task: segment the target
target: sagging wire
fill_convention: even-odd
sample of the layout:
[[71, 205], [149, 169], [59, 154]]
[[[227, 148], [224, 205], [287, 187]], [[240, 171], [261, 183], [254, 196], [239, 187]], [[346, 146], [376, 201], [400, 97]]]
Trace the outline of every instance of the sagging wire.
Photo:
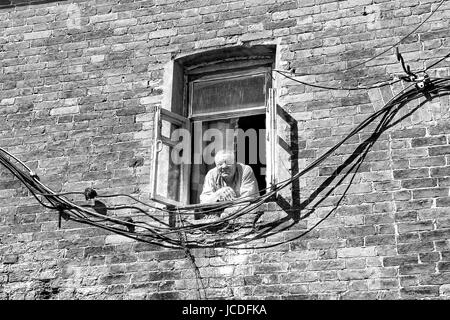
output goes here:
[[[329, 156], [331, 152], [333, 152], [348, 139], [353, 135], [360, 131], [364, 127], [367, 125], [383, 112], [384, 112], [386, 108], [384, 108], [377, 112], [371, 117], [366, 121], [365, 121], [352, 131], [349, 136], [316, 160], [298, 174], [291, 179], [287, 179], [283, 184], [279, 183], [275, 189], [277, 192], [286, 186], [293, 180], [298, 178], [319, 164]], [[253, 207], [247, 205], [247, 209], [239, 213], [235, 213], [226, 218], [226, 220], [231, 220], [241, 215], [249, 212], [249, 207], [251, 209], [259, 205], [261, 203], [256, 201]], [[157, 240], [163, 240], [165, 241], [169, 239], [161, 237], [156, 237]], [[441, 86], [440, 82], [442, 82], [445, 80], [435, 80], [436, 84]], [[187, 227], [183, 225], [181, 230], [188, 231]], [[218, 221], [213, 224], [216, 226], [224, 221]], [[263, 197], [259, 200], [262, 202], [267, 198], [267, 194], [266, 197]], [[51, 194], [49, 189], [43, 189], [48, 193], [46, 194]], [[70, 207], [70, 204], [65, 203], [68, 206], [62, 209], [66, 209]], [[87, 216], [83, 215], [77, 217], [81, 219]], [[189, 242], [189, 245], [194, 245], [195, 247], [195, 242]], [[176, 242], [172, 241], [171, 244], [176, 246]], [[49, 199], [55, 201], [55, 196]], [[441, 88], [438, 85], [436, 89], [437, 90]], [[411, 91], [417, 95], [417, 91]], [[54, 205], [53, 209], [54, 208], [58, 209], [58, 207]], [[209, 225], [207, 224], [201, 227], [206, 227]], [[119, 222], [123, 224], [125, 222], [121, 221]], [[410, 95], [405, 95], [406, 98]], [[217, 242], [212, 242], [217, 245]], [[200, 245], [201, 248], [205, 246]], [[51, 208], [51, 206], [47, 206]], [[118, 230], [112, 229], [116, 231]]]
[[[415, 74], [411, 72], [410, 67], [405, 65], [404, 60], [397, 47], [396, 50], [397, 55], [397, 59], [401, 62], [403, 69], [407, 76], [402, 76], [397, 79], [393, 79], [370, 86], [360, 87], [334, 87], [318, 85], [305, 82], [291, 77], [285, 74], [291, 72], [287, 71], [273, 69], [272, 71], [276, 72], [287, 78], [291, 80], [308, 86], [330, 90], [347, 90], [351, 91], [364, 90], [368, 90], [382, 87], [395, 84], [403, 80], [403, 81], [410, 82], [414, 81], [418, 89], [423, 91], [429, 101], [430, 98], [427, 94], [427, 90], [423, 90], [426, 88], [429, 89], [430, 81], [429, 83], [430, 77], [425, 73], [425, 75], [420, 77]], [[232, 201], [231, 203], [223, 203], [223, 207], [227, 207], [231, 205], [238, 205], [243, 202], [248, 202], [244, 199]], [[272, 191], [275, 189], [272, 187], [267, 187], [267, 188], [259, 190], [258, 194], [262, 191]], [[270, 198], [276, 192], [273, 192], [267, 197]], [[274, 79], [273, 75], [269, 73], [273, 81]], [[249, 195], [254, 198], [255, 194]], [[259, 199], [265, 196], [260, 196]], [[218, 206], [217, 208], [223, 208]], [[210, 210], [214, 212], [214, 209]]]
[[369, 62], [384, 54], [390, 50], [398, 46], [410, 36], [414, 33], [426, 22], [435, 14], [446, 0], [441, 0], [439, 4], [436, 7], [430, 14], [427, 18], [426, 18], [411, 31], [397, 42], [390, 47], [386, 49], [372, 57], [364, 61], [347, 68], [346, 71], [356, 68]]
[[[226, 234], [228, 230], [234, 231], [249, 228], [249, 225], [232, 222], [256, 209], [275, 194], [320, 164], [349, 139], [371, 123], [379, 116], [393, 108], [394, 105], [399, 105], [398, 110], [408, 102], [425, 95], [428, 101], [432, 98], [430, 94], [443, 92], [448, 94], [450, 87], [448, 83], [449, 78], [429, 78], [425, 81], [411, 72], [405, 64], [397, 50], [397, 56], [408, 76], [400, 80], [417, 84], [415, 89], [410, 87], [406, 88], [381, 109], [370, 116], [356, 127], [341, 141], [318, 158], [297, 174], [274, 185], [268, 193], [253, 199], [246, 199], [212, 206], [208, 205], [195, 207], [200, 208], [213, 208], [202, 212], [213, 212], [219, 209], [224, 209], [234, 206], [238, 206], [236, 211], [224, 217], [212, 222], [191, 224], [187, 225], [181, 223], [177, 226], [169, 226], [159, 219], [152, 219], [163, 226], [155, 226], [142, 221], [124, 220], [117, 218], [103, 215], [76, 204], [62, 196], [72, 194], [83, 194], [87, 200], [102, 197], [126, 196], [157, 211], [161, 211], [165, 213], [177, 213], [181, 219], [181, 214], [196, 214], [192, 210], [193, 206], [178, 207], [174, 210], [168, 210], [149, 205], [132, 196], [122, 194], [101, 196], [94, 190], [88, 187], [84, 193], [74, 192], [56, 193], [41, 183], [39, 178], [29, 167], [0, 147], [0, 162], [25, 185], [32, 195], [46, 208], [57, 210], [60, 218], [69, 219], [99, 227], [133, 239], [173, 249], [220, 247], [234, 248], [254, 240], [279, 232], [269, 228], [270, 225], [257, 226], [255, 219], [248, 231], [232, 239], [222, 239], [208, 238], [215, 233], [221, 235]], [[133, 209], [139, 211], [149, 218], [153, 218], [153, 215], [144, 210], [134, 206], [109, 207], [110, 210]], [[29, 172], [25, 173], [11, 162], [8, 157], [15, 160]], [[269, 245], [273, 246], [299, 239], [295, 237]], [[335, 210], [334, 209], [308, 231], [312, 230]], [[181, 231], [184, 235], [181, 239], [169, 236], [174, 234], [179, 235]], [[204, 238], [195, 240], [199, 233]], [[42, 201], [39, 197], [45, 198], [49, 204]], [[114, 225], [109, 225], [99, 222], [107, 222]], [[191, 236], [193, 240], [188, 238], [187, 233]], [[263, 248], [267, 246], [262, 246], [253, 248]], [[272, 222], [272, 226], [277, 224]]]
[[[130, 225], [134, 227], [139, 225], [135, 223], [126, 222], [112, 217], [104, 217], [104, 216], [92, 211], [86, 211], [86, 209], [58, 196], [49, 188], [43, 185], [37, 180], [33, 181], [32, 179], [26, 180], [27, 177], [16, 168], [11, 169], [11, 166], [5, 165], [11, 170], [13, 174], [19, 177], [26, 185], [39, 202], [48, 208], [58, 210], [59, 214], [63, 213], [70, 214], [64, 218], [69, 218], [73, 215], [76, 221], [80, 221], [87, 220], [89, 215], [93, 216], [93, 218], [99, 218], [99, 220], [90, 219], [89, 223], [95, 225], [99, 222], [107, 220], [109, 222], [117, 223], [129, 227]], [[178, 245], [178, 243], [172, 239], [166, 237], [162, 234], [155, 231], [157, 229], [162, 230], [159, 228], [148, 226], [146, 230], [153, 234], [152, 238], [161, 241], [165, 241], [170, 243], [173, 245]], [[85, 192], [87, 200], [95, 197], [96, 192], [88, 191], [90, 192]], [[114, 231], [123, 235], [125, 230], [119, 230], [113, 227], [109, 226], [105, 229]], [[41, 201], [37, 195], [43, 195], [52, 205], [50, 206]], [[175, 230], [169, 230], [165, 234], [171, 233]], [[9, 154], [5, 150], [1, 150], [7, 154]], [[130, 227], [128, 231], [133, 232]], [[136, 236], [131, 236], [131, 238], [136, 238]], [[5, 160], [3, 156], [1, 160]], [[184, 229], [184, 225], [183, 227], [179, 229]], [[33, 186], [36, 190], [33, 190]], [[169, 246], [173, 248], [175, 246]]]
[[[252, 246], [252, 249], [260, 249], [269, 248], [280, 245], [286, 243], [294, 241], [304, 236], [313, 230], [321, 223], [329, 217], [339, 206], [343, 199], [343, 197], [341, 197], [337, 204], [333, 208], [332, 210], [309, 229], [297, 236], [285, 240], [271, 244], [260, 246]], [[398, 100], [393, 102], [390, 106], [387, 106], [383, 109], [385, 112], [395, 104], [401, 103], [401, 106], [394, 110], [388, 119], [389, 120], [384, 120], [384, 125], [388, 123], [392, 120], [393, 116], [404, 106], [409, 102], [416, 99], [420, 97], [420, 95], [417, 97], [408, 97], [403, 101]], [[371, 149], [367, 148], [360, 160], [355, 165], [350, 171], [356, 166], [359, 167], [363, 160], [366, 153]], [[450, 85], [448, 83], [444, 90], [447, 95], [450, 91]], [[270, 234], [265, 234], [266, 237], [273, 235], [280, 232], [280, 229]], [[230, 246], [226, 248], [233, 249], [239, 249], [239, 247]], [[347, 191], [351, 184], [351, 182], [347, 187], [343, 194], [344, 196]], [[436, 94], [439, 90], [436, 88], [431, 91]], [[385, 128], [379, 132], [381, 133], [388, 129], [388, 128]], [[417, 93], [417, 91], [413, 89], [412, 93]], [[381, 122], [378, 126], [377, 131], [381, 126]], [[344, 178], [342, 178], [338, 184], [342, 182]], [[389, 126], [390, 128], [398, 122]], [[328, 194], [322, 199], [324, 199], [330, 194]], [[421, 106], [419, 105], [416, 109]], [[412, 87], [412, 85], [409, 86]]]
[[443, 57], [429, 66], [422, 71], [424, 72], [432, 68], [447, 58], [450, 57], [450, 53], [449, 53]]
[[[296, 74], [290, 71], [281, 70], [273, 69], [274, 72], [276, 72], [293, 81], [307, 86], [318, 88], [326, 90], [346, 90], [351, 91], [368, 90], [376, 88], [384, 87], [385, 86], [392, 85], [401, 81], [401, 79], [393, 79], [377, 84], [370, 86], [347, 87], [333, 87], [321, 85], [314, 84], [299, 80], [292, 77], [290, 77], [296, 75]], [[292, 76], [287, 75], [288, 74], [289, 74]]]
[[[425, 69], [426, 70], [420, 71], [425, 75], [419, 76], [415, 73], [411, 71], [410, 66], [405, 64], [403, 57], [399, 51], [398, 47], [396, 47], [396, 54], [397, 60], [401, 63], [403, 70], [406, 75], [397, 77], [390, 80], [386, 81], [370, 86], [344, 87], [334, 87], [310, 83], [291, 77], [296, 75], [298, 75], [290, 71], [273, 69], [272, 71], [277, 73], [290, 80], [307, 86], [328, 90], [343, 91], [354, 91], [367, 90], [379, 88], [386, 86], [390, 86], [395, 84], [401, 81], [410, 82], [415, 82], [418, 88], [422, 90], [429, 81], [429, 77], [426, 71], [436, 65], [442, 61], [446, 58], [450, 56], [450, 53], [445, 56]], [[273, 80], [275, 78], [270, 74]]]
[[[359, 159], [357, 161], [347, 172], [354, 172], [342, 195], [339, 200], [328, 213], [317, 222], [310, 228], [296, 236], [275, 244], [271, 244], [260, 246], [255, 247], [255, 249], [262, 249], [269, 248], [294, 241], [300, 238], [305, 236], [313, 230], [320, 224], [324, 221], [335, 211], [339, 208], [341, 202], [344, 200], [345, 196], [353, 182], [359, 169], [371, 147], [376, 141], [378, 137], [385, 130], [382, 130], [383, 126], [391, 120], [400, 109], [396, 109], [391, 115], [384, 114], [382, 121], [378, 124], [375, 132], [377, 136], [374, 138], [370, 137], [365, 141], [367, 145], [362, 144], [365, 149], [363, 153], [359, 150], [355, 150], [354, 153], [360, 155]], [[313, 206], [316, 207], [325, 199], [330, 195], [334, 188], [332, 188], [321, 198], [323, 199]], [[346, 174], [336, 184], [336, 186], [340, 185], [346, 177]], [[399, 97], [401, 93], [399, 93], [388, 102], [387, 107], [390, 102], [394, 101], [396, 97]], [[389, 107], [383, 109], [388, 112], [389, 111]], [[265, 234], [266, 237], [270, 236], [274, 233], [270, 234]], [[334, 173], [339, 174], [339, 171]], [[281, 231], [278, 229], [277, 233]], [[288, 226], [287, 229], [292, 226]], [[335, 170], [338, 171], [339, 168]], [[403, 92], [406, 90], [405, 88]]]
[[[213, 226], [217, 227], [225, 222], [229, 222], [247, 213], [256, 208], [266, 200], [268, 199], [270, 195], [265, 195], [256, 201], [245, 206], [243, 210], [238, 211], [225, 218], [212, 223], [201, 224], [198, 226], [194, 225], [186, 226], [184, 224], [177, 228], [171, 228], [165, 235], [154, 231], [156, 230], [162, 231], [165, 228], [153, 228], [149, 225], [146, 230], [155, 232], [153, 236], [148, 238], [157, 241], [167, 241], [171, 247], [180, 248], [180, 240], [177, 241], [171, 238], [166, 238], [167, 234], [177, 231], [189, 232], [195, 230], [200, 231]], [[338, 144], [326, 152], [303, 170], [290, 179], [279, 182], [274, 190], [279, 191], [291, 182], [316, 167], [341, 145], [352, 136], [357, 133], [388, 109], [392, 107], [392, 102], [380, 110], [364, 121], [357, 127], [345, 138]], [[66, 210], [71, 209], [69, 212], [75, 215], [75, 220], [82, 222], [88, 220], [86, 216], [96, 213], [83, 211], [84, 208], [75, 206], [66, 200], [62, 201], [65, 207], [57, 207], [58, 200], [62, 200], [57, 196], [53, 195], [51, 189], [42, 187], [41, 192], [46, 195], [48, 199], [52, 204], [49, 208]], [[186, 239], [181, 246], [196, 247], [215, 247], [221, 244], [230, 247], [230, 244], [226, 244], [223, 240], [197, 243], [198, 242]], [[402, 94], [406, 101], [416, 98], [422, 94], [416, 90], [409, 89], [409, 91]], [[441, 91], [445, 89], [442, 85], [446, 80], [440, 79], [432, 80], [435, 84], [433, 91]], [[242, 237], [233, 239], [231, 246], [239, 245], [255, 239], [243, 239]], [[108, 221], [121, 224], [125, 226], [129, 224], [120, 220], [116, 220], [112, 217], [107, 217]], [[38, 187], [43, 184], [33, 179], [25, 179], [22, 174], [21, 180], [27, 183], [34, 181]], [[108, 225], [107, 229], [117, 233], [118, 229]], [[132, 235], [132, 238], [138, 239], [142, 241], [146, 237]], [[121, 234], [127, 233], [130, 236], [130, 232], [120, 229]], [[402, 99], [397, 99], [394, 103], [400, 103]], [[96, 217], [105, 218], [104, 216], [97, 214]], [[91, 224], [96, 225], [95, 221], [90, 221]], [[1, 157], [3, 165], [5, 157]], [[17, 174], [18, 170], [12, 170]], [[32, 192], [34, 194], [32, 188], [29, 188]], [[287, 241], [292, 241], [292, 238]], [[75, 210], [76, 216], [73, 210]], [[139, 226], [139, 224], [134, 225]]]
[[[411, 101], [419, 98], [423, 93], [413, 89], [405, 93], [403, 89], [403, 95], [398, 99], [390, 104], [386, 106], [375, 115], [378, 116], [382, 112], [386, 112], [387, 109], [392, 107], [392, 104], [402, 103], [402, 106]], [[446, 86], [442, 87], [441, 83], [436, 83], [437, 86], [431, 89], [431, 93], [439, 93], [439, 91], [444, 91], [447, 95], [450, 91], [450, 86], [447, 84]], [[288, 240], [284, 242], [279, 242], [275, 244], [269, 246], [270, 247], [274, 246], [294, 240], [298, 238], [288, 239]], [[261, 248], [265, 248], [268, 246], [259, 246], [257, 247], [251, 247], [256, 249]], [[326, 219], [330, 215], [328, 215], [323, 219], [317, 223], [319, 223]], [[313, 229], [318, 225], [316, 223], [308, 232]], [[405, 97], [405, 98], [402, 102], [400, 98], [402, 98]], [[297, 176], [294, 176], [293, 179], [297, 178]], [[231, 248], [239, 248], [237, 247], [228, 247]], [[417, 96], [411, 96], [411, 94], [415, 95]], [[300, 175], [303, 173], [301, 172], [298, 174]], [[411, 88], [412, 84], [411, 86], [408, 88]], [[301, 235], [302, 236], [305, 234]]]
[[[115, 227], [97, 223], [96, 221], [90, 220], [90, 218], [98, 218], [102, 221], [106, 220], [110, 222], [124, 226], [129, 227], [131, 223], [112, 217], [105, 217], [93, 211], [87, 210], [62, 197], [52, 195], [52, 190], [41, 183], [38, 178], [30, 176], [30, 173], [26, 174], [14, 165], [5, 157], [10, 155], [7, 151], [0, 147], [0, 162], [27, 187], [31, 194], [37, 199], [40, 204], [49, 209], [57, 210], [60, 215], [64, 212], [64, 217], [75, 221], [87, 223], [111, 231], [136, 239], [140, 239], [135, 235], [127, 234], [126, 231]], [[153, 229], [148, 227], [144, 228], [152, 234], [152, 236], [147, 235], [147, 238], [154, 240], [158, 240], [158, 242], [150, 241], [154, 244], [161, 243], [162, 240], [172, 244], [166, 247], [177, 248], [176, 241], [162, 237], [158, 234], [155, 234]], [[49, 205], [38, 197], [42, 194], [46, 194], [45, 199], [51, 204]]]

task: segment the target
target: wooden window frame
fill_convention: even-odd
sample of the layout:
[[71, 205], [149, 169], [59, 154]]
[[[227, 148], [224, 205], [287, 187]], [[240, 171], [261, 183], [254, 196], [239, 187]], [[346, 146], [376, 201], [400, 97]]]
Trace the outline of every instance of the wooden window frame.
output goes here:
[[270, 76], [271, 68], [267, 67], [260, 67], [254, 69], [242, 71], [237, 71], [224, 74], [217, 74], [209, 75], [187, 82], [186, 86], [189, 93], [188, 112], [188, 118], [192, 121], [203, 121], [228, 118], [249, 116], [259, 114], [264, 114], [266, 106], [262, 105], [257, 107], [238, 109], [228, 111], [218, 112], [200, 113], [194, 114], [192, 105], [194, 85], [197, 82], [206, 82], [216, 80], [221, 80], [254, 76], [265, 74], [265, 83], [264, 92], [267, 97], [267, 90], [270, 86]]
[[[158, 108], [155, 117], [155, 125], [154, 162], [152, 172], [152, 183], [150, 195], [151, 199], [163, 204], [171, 206], [191, 206], [196, 204], [190, 204], [190, 189], [191, 185], [190, 176], [191, 172], [190, 168], [190, 164], [183, 165], [182, 181], [180, 183], [181, 192], [180, 201], [176, 201], [158, 196], [156, 192], [156, 173], [158, 162], [158, 156], [157, 152], [159, 144], [164, 143], [168, 144], [173, 142], [166, 139], [162, 139], [160, 129], [162, 118], [174, 121], [188, 129], [192, 137], [194, 134], [193, 123], [207, 121], [249, 116], [261, 114], [265, 114], [266, 128], [266, 185], [269, 190], [277, 181], [276, 176], [277, 172], [275, 151], [278, 137], [277, 134], [277, 118], [276, 91], [272, 87], [274, 84], [270, 73], [273, 67], [274, 59], [260, 59], [253, 61], [241, 61], [236, 63], [232, 61], [217, 66], [213, 65], [209, 65], [198, 68], [188, 68], [184, 71], [183, 110], [183, 116], [162, 108]], [[193, 83], [196, 81], [204, 81], [215, 80], [254, 75], [266, 73], [265, 91], [265, 105], [245, 109], [220, 112], [215, 112], [200, 114], [193, 114], [192, 109]], [[237, 66], [232, 69], [235, 69], [244, 66], [246, 70], [227, 71], [226, 65]], [[194, 150], [190, 150], [190, 157], [192, 160]], [[189, 81], [189, 76], [195, 76], [194, 80]]]
[[162, 149], [163, 144], [171, 147], [176, 148], [178, 142], [170, 139], [162, 135], [161, 130], [162, 124], [162, 120], [178, 125], [181, 128], [190, 128], [190, 123], [189, 119], [162, 108], [158, 107], [155, 111], [154, 126], [154, 136], [153, 163], [151, 177], [151, 199], [160, 203], [173, 206], [180, 206], [188, 203], [189, 199], [189, 188], [185, 188], [190, 182], [190, 165], [186, 164], [180, 164], [181, 169], [180, 193], [180, 200], [178, 201], [158, 195], [157, 189], [158, 187], [157, 181], [158, 175], [158, 167], [159, 153]]

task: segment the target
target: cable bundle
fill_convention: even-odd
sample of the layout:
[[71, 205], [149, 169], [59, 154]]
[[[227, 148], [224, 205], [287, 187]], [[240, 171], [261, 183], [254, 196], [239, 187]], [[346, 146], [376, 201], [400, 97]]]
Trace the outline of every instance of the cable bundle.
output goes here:
[[[100, 195], [94, 190], [88, 188], [83, 192], [56, 193], [41, 182], [35, 172], [18, 159], [0, 147], [0, 163], [24, 184], [40, 204], [47, 208], [56, 210], [62, 218], [98, 227], [136, 240], [171, 248], [201, 248], [216, 247], [241, 248], [248, 242], [263, 239], [293, 227], [302, 219], [311, 214], [320, 202], [324, 200], [333, 190], [328, 191], [321, 199], [317, 198], [324, 189], [320, 187], [312, 193], [310, 197], [301, 203], [299, 208], [293, 208], [294, 213], [267, 221], [262, 218], [265, 214], [256, 212], [261, 205], [274, 197], [280, 191], [321, 164], [342, 145], [365, 128], [379, 119], [375, 129], [369, 138], [359, 145], [343, 165], [339, 166], [326, 183], [330, 183], [349, 166], [353, 166], [346, 172], [353, 172], [353, 176], [347, 188], [333, 209], [309, 229], [296, 236], [280, 241], [257, 246], [253, 244], [252, 248], [267, 248], [295, 240], [307, 234], [337, 209], [349, 187], [365, 156], [379, 135], [406, 117], [393, 122], [394, 116], [409, 102], [424, 97], [431, 99], [450, 93], [450, 78], [430, 78], [422, 90], [411, 84], [393, 98], [382, 108], [371, 115], [350, 132], [347, 136], [301, 171], [290, 178], [276, 184], [264, 195], [231, 202], [224, 202], [212, 205], [201, 205], [177, 207], [170, 209], [157, 207], [126, 194]], [[105, 212], [100, 214], [93, 204], [78, 205], [64, 197], [70, 194], [79, 194], [84, 196], [87, 201], [97, 198], [107, 198], [128, 197], [140, 205], [127, 205], [112, 207], [105, 207]], [[213, 213], [228, 208], [235, 208], [235, 212], [230, 213], [227, 217], [210, 221], [194, 220], [195, 209], [202, 209], [203, 214]], [[108, 214], [110, 211], [125, 210], [139, 212], [139, 216], [123, 218]], [[164, 216], [173, 215], [177, 217], [178, 223], [173, 227], [159, 217]], [[408, 113], [410, 114], [426, 102], [427, 100]], [[307, 208], [317, 200], [312, 209]], [[308, 212], [301, 218], [301, 211]], [[337, 182], [338, 186], [347, 175]]]
[[[450, 53], [437, 61], [424, 70], [425, 76], [420, 78], [405, 67], [403, 60], [397, 49], [397, 56], [408, 76], [367, 87], [345, 88], [338, 88], [316, 85], [300, 81], [289, 76], [296, 75], [286, 71], [274, 70], [282, 76], [305, 85], [328, 90], [366, 90], [394, 84], [401, 81], [414, 82], [394, 97], [381, 109], [370, 116], [349, 133], [346, 137], [294, 176], [278, 183], [265, 190], [265, 194], [229, 202], [223, 202], [212, 205], [196, 205], [168, 208], [160, 208], [126, 194], [99, 195], [95, 190], [88, 188], [83, 192], [73, 192], [57, 193], [41, 183], [38, 176], [25, 164], [4, 149], [0, 147], [0, 162], [18, 179], [22, 182], [41, 205], [58, 212], [60, 225], [62, 218], [94, 226], [140, 241], [165, 247], [180, 249], [217, 247], [240, 248], [250, 241], [261, 240], [285, 230], [289, 230], [313, 212], [321, 202], [328, 197], [337, 185], [341, 184], [351, 171], [353, 174], [345, 191], [332, 209], [309, 229], [285, 240], [257, 246], [252, 244], [252, 248], [263, 248], [272, 247], [298, 239], [308, 233], [333, 213], [341, 203], [366, 155], [381, 133], [385, 131], [403, 119], [393, 122], [394, 116], [410, 101], [424, 97], [428, 100], [450, 93], [450, 78], [429, 78], [425, 72], [448, 57]], [[293, 182], [319, 166], [342, 145], [378, 119], [380, 119], [370, 137], [358, 146], [350, 157], [323, 183], [304, 201], [289, 214], [279, 218], [264, 219], [264, 214], [258, 211], [261, 205], [267, 201], [276, 197], [277, 193]], [[86, 202], [98, 198], [112, 198], [127, 197], [145, 208], [135, 205], [127, 205], [108, 207], [98, 200], [94, 205], [88, 204], [80, 205], [68, 200], [65, 195], [84, 195]], [[432, 13], [413, 30], [388, 49], [367, 60], [352, 66], [348, 70], [361, 66], [395, 47], [420, 28], [441, 6], [445, 0], [441, 0]], [[226, 217], [210, 221], [194, 220], [195, 210], [202, 209], [202, 214], [213, 215], [216, 211], [235, 208]], [[126, 218], [110, 215], [109, 211], [130, 210], [139, 213], [139, 216], [127, 214]], [[337, 176], [345, 171], [347, 172], [337, 183], [320, 198], [319, 197]], [[175, 227], [163, 220], [169, 215], [178, 221]], [[423, 104], [422, 102], [409, 113], [413, 112]], [[346, 170], [347, 166], [351, 166], [350, 170]], [[302, 211], [308, 212], [302, 216]]]

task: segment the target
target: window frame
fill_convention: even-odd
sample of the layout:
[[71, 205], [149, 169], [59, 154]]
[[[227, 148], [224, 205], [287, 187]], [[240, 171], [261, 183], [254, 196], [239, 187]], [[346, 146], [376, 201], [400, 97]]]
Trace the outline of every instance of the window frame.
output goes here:
[[[183, 115], [175, 113], [163, 108], [158, 108], [157, 114], [155, 114], [155, 135], [153, 168], [157, 167], [158, 158], [156, 152], [159, 144], [158, 139], [162, 135], [156, 130], [161, 124], [162, 117], [167, 117], [167, 119], [174, 119], [179, 123], [183, 122], [193, 137], [194, 135], [194, 123], [199, 122], [265, 114], [266, 128], [265, 146], [266, 150], [266, 187], [269, 191], [276, 182], [276, 159], [275, 152], [278, 139], [276, 126], [277, 120], [276, 90], [272, 87], [275, 85], [275, 80], [270, 73], [273, 70], [275, 63], [274, 57], [270, 59], [264, 59], [256, 57], [254, 61], [246, 61], [243, 65], [240, 60], [232, 71], [224, 71], [224, 65], [228, 64], [231, 65], [237, 61], [228, 61], [224, 64], [195, 67], [183, 68], [183, 90], [181, 111]], [[192, 107], [193, 85], [195, 81], [201, 81], [220, 80], [229, 78], [255, 75], [266, 73], [266, 79], [264, 88], [265, 92], [265, 103], [261, 106], [244, 109], [239, 109], [221, 112], [212, 112], [201, 114], [192, 114]], [[155, 188], [156, 184], [153, 179], [150, 196], [151, 199], [163, 204], [171, 206], [180, 206], [187, 207], [197, 205], [190, 203], [191, 175], [191, 164], [182, 164], [183, 179], [180, 183], [181, 192], [180, 201], [158, 197]], [[194, 151], [191, 147], [190, 151], [190, 159], [194, 158]], [[152, 178], [156, 180], [155, 169], [152, 169]], [[194, 80], [189, 80], [190, 76]]]
[[265, 100], [267, 100], [267, 89], [270, 88], [270, 76], [271, 68], [267, 67], [260, 67], [247, 70], [235, 71], [224, 73], [208, 75], [195, 79], [191, 81], [187, 80], [186, 87], [188, 94], [188, 118], [192, 121], [201, 121], [231, 118], [238, 116], [247, 116], [265, 113], [265, 104], [257, 107], [238, 109], [220, 112], [216, 112], [200, 113], [194, 114], [193, 109], [193, 98], [194, 84], [197, 82], [205, 82], [219, 80], [248, 77], [264, 74], [265, 76], [264, 93], [266, 96]]
[[[159, 152], [163, 149], [158, 146], [167, 145], [173, 148], [177, 148], [178, 141], [173, 141], [162, 135], [162, 121], [165, 120], [171, 124], [173, 123], [177, 125], [181, 128], [190, 128], [190, 120], [187, 118], [165, 109], [157, 107], [155, 111], [154, 124], [154, 135], [153, 158], [153, 163], [151, 175], [151, 180], [150, 199], [166, 205], [177, 206], [181, 206], [187, 204], [189, 200], [189, 193], [190, 189], [185, 186], [190, 184], [190, 165], [186, 164], [180, 164], [181, 173], [180, 189], [180, 199], [179, 201], [160, 196], [157, 191], [158, 183], [157, 185]], [[189, 149], [188, 151], [191, 157], [191, 152]]]

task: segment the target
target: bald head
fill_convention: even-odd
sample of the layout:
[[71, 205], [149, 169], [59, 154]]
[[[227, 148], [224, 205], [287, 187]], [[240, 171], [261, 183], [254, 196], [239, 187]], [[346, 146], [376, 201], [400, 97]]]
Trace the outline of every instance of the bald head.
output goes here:
[[233, 151], [227, 150], [219, 150], [216, 154], [214, 159], [216, 164], [217, 164], [218, 161], [225, 161], [228, 163], [234, 163], [235, 161], [235, 155]]

